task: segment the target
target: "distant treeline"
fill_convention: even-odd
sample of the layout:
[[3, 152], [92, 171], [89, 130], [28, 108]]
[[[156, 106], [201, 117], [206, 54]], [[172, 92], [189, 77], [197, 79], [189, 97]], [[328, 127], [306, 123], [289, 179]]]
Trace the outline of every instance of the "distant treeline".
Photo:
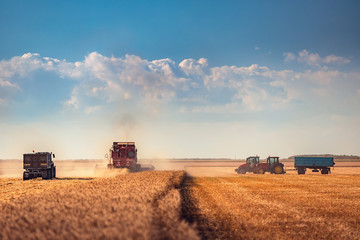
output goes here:
[[341, 155], [325, 154], [310, 154], [308, 155], [299, 155], [291, 156], [287, 159], [294, 159], [296, 157], [332, 157], [336, 159], [360, 159], [360, 156], [348, 155]]

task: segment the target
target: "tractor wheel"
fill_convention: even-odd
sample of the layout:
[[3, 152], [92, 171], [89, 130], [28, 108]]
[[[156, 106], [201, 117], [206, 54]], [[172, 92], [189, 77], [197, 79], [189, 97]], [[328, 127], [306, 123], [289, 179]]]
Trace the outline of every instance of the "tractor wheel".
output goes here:
[[276, 174], [282, 174], [283, 172], [283, 167], [279, 165], [277, 166], [273, 169], [273, 172]]
[[257, 173], [260, 174], [264, 174], [265, 172], [266, 171], [262, 168], [258, 169]]
[[244, 169], [239, 169], [238, 172], [238, 174], [246, 174], [246, 170]]

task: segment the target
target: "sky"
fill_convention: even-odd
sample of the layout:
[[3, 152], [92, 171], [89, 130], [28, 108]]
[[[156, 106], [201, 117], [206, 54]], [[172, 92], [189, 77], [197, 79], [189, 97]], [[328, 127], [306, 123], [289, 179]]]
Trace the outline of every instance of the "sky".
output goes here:
[[139, 158], [244, 158], [256, 154], [263, 158], [273, 154], [283, 158], [299, 154], [337, 154], [360, 155], [360, 7], [360, 1], [158, 1], [0, 1], [0, 159], [21, 159], [23, 153], [34, 151], [53, 151], [59, 159], [102, 159], [114, 141], [136, 141]]

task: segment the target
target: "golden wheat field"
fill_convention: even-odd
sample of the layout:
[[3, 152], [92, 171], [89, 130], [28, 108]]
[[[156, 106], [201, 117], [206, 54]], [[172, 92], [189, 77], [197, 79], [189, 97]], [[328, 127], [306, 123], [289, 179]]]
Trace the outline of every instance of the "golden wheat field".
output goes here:
[[204, 239], [360, 239], [360, 175], [338, 175], [334, 176], [308, 175], [303, 176], [291, 175], [250, 175], [235, 177], [205, 177], [189, 178], [184, 185], [184, 198], [186, 202], [184, 211], [188, 219], [196, 219], [199, 231]]
[[[358, 163], [341, 165], [332, 169], [332, 174], [324, 175], [309, 172], [305, 175], [297, 175], [290, 165], [287, 169], [287, 173], [283, 175], [275, 175], [267, 173], [263, 175], [252, 174], [238, 175], [234, 172], [234, 167], [227, 166], [222, 163], [183, 163], [178, 163], [173, 167], [187, 170], [157, 171], [130, 173], [126, 170], [103, 170], [94, 174], [93, 163], [84, 163], [80, 166], [64, 162], [59, 165], [59, 177], [52, 180], [35, 179], [23, 181], [19, 177], [20, 166], [3, 165], [0, 181], [0, 239], [360, 239], [360, 179]], [[14, 169], [10, 173], [13, 178], [6, 177], [9, 169]], [[171, 162], [165, 166], [171, 168]]]
[[180, 186], [185, 176], [185, 171], [163, 171], [161, 172], [148, 172], [125, 174], [120, 174], [114, 177], [87, 179], [71, 179], [67, 178], [44, 181], [36, 179], [23, 182], [18, 179], [0, 179], [1, 190], [0, 215], [0, 239], [199, 239], [196, 230], [181, 218], [181, 205]]

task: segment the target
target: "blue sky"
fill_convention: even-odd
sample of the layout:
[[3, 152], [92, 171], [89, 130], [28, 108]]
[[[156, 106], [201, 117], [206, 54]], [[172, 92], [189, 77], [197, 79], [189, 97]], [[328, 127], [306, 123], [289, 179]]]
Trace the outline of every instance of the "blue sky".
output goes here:
[[244, 158], [249, 155], [258, 154], [264, 157], [270, 154], [285, 157], [296, 154], [326, 153], [359, 155], [360, 87], [359, 59], [360, 55], [360, 2], [354, 1], [116, 1], [0, 1], [0, 145], [0, 158], [21, 158], [21, 153], [33, 150], [57, 152], [59, 158], [102, 158], [112, 141], [131, 140], [138, 143], [140, 157], [217, 157]]

